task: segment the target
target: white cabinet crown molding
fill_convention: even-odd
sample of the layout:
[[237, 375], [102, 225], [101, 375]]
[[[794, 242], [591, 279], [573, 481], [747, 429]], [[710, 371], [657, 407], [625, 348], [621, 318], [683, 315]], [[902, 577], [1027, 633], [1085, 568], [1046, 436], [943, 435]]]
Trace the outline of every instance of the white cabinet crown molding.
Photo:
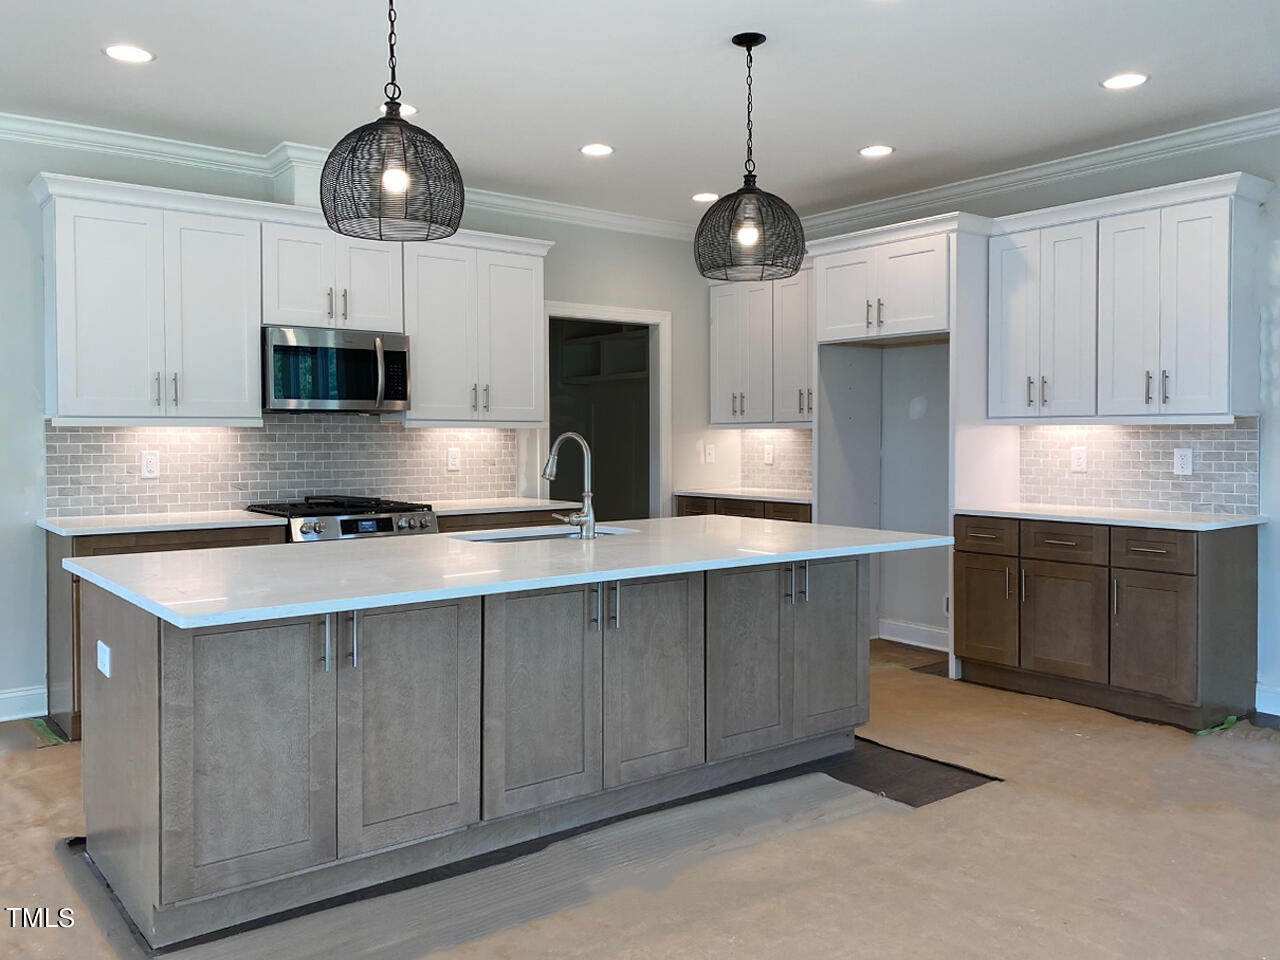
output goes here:
[[807, 252], [812, 257], [870, 246], [950, 232], [986, 236], [990, 234], [992, 221], [988, 218], [962, 212], [944, 214], [810, 241], [806, 245]]
[[[116, 182], [45, 172], [31, 180], [29, 189], [42, 207], [52, 199], [70, 198], [207, 215], [244, 218], [303, 226], [325, 227], [324, 217], [318, 209], [293, 205]], [[553, 241], [468, 230], [460, 230], [445, 242], [452, 245], [490, 251], [545, 256], [554, 245]]]
[[1222, 197], [1238, 197], [1260, 203], [1264, 203], [1276, 187], [1270, 182], [1242, 171], [1190, 181], [1166, 185], [999, 217], [992, 221], [992, 235], [1002, 235], [1078, 221], [1107, 217]]

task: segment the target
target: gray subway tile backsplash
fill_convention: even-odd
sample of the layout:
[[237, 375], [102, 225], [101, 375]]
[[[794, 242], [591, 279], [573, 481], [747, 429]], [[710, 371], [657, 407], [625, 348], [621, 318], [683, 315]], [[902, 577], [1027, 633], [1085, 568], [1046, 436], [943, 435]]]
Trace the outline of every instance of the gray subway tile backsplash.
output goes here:
[[[240, 508], [253, 501], [292, 499], [318, 493], [373, 495], [417, 501], [515, 496], [516, 492], [517, 452], [515, 431], [498, 429], [404, 429], [400, 424], [352, 414], [264, 414], [264, 427], [94, 427], [46, 425], [46, 513], [55, 517], [101, 514], [156, 513]], [[160, 478], [144, 480], [139, 475], [139, 458], [144, 449], [161, 453]], [[449, 472], [446, 468], [448, 447], [461, 448], [461, 471]]]
[[[1026, 426], [1021, 428], [1020, 495], [1023, 502], [1132, 509], [1241, 514], [1257, 514], [1259, 492], [1258, 419], [1239, 418], [1232, 425], [1186, 425]], [[1173, 474], [1174, 449], [1192, 449], [1193, 471], [1188, 477]], [[1071, 447], [1084, 446], [1087, 450], [1087, 472], [1071, 473]]]
[[[746, 429], [741, 432], [741, 486], [777, 490], [812, 490], [812, 431], [808, 429], [782, 429]], [[773, 445], [774, 464], [765, 464], [765, 445]]]

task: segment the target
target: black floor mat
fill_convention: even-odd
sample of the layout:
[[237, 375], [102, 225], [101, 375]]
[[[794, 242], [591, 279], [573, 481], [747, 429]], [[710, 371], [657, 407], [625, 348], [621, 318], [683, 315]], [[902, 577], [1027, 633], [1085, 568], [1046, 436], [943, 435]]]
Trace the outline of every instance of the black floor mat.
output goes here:
[[855, 750], [826, 762], [823, 772], [844, 782], [914, 807], [919, 807], [999, 779], [947, 763], [886, 747], [858, 736]]

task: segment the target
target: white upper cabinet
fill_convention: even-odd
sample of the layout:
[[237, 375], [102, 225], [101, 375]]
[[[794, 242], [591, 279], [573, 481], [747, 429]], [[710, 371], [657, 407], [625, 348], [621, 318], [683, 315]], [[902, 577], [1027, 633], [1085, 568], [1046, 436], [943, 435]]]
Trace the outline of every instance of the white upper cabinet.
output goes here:
[[1159, 392], [1161, 413], [1180, 414], [1230, 410], [1230, 385], [1230, 198], [1220, 198], [1163, 209], [1160, 222], [1160, 369]]
[[892, 230], [812, 242], [810, 249], [828, 251], [814, 256], [817, 342], [837, 342], [879, 338], [902, 338], [949, 332], [949, 234], [944, 232], [873, 241], [879, 236], [894, 237]]
[[[1232, 417], [1257, 414], [1260, 404], [1260, 316], [1255, 290], [1264, 234], [1259, 204], [1271, 194], [1272, 184], [1238, 173], [1000, 218], [990, 246], [989, 329], [989, 416], [993, 418], [1132, 419], [1188, 423], [1229, 421]], [[1031, 278], [1014, 278], [1014, 271], [1027, 271], [1031, 236], [1038, 235], [1038, 350], [1034, 362], [1019, 330], [1030, 323], [1032, 305], [1016, 291]], [[1028, 406], [1020, 409], [1019, 390], [1029, 385], [1035, 388], [1021, 398]]]
[[402, 253], [398, 243], [353, 239], [336, 234], [326, 227], [269, 223], [263, 224], [262, 288], [263, 324], [283, 326], [333, 326], [385, 332], [403, 332]]
[[1098, 413], [1102, 415], [1151, 415], [1159, 412], [1155, 379], [1159, 371], [1160, 343], [1160, 210], [1149, 210], [1104, 218], [1099, 221], [1098, 262]]
[[812, 372], [815, 342], [813, 299], [813, 269], [803, 269], [795, 277], [773, 281], [773, 418], [775, 423], [807, 423], [812, 421], [813, 401], [813, 377]]
[[992, 417], [1035, 416], [1037, 399], [1036, 384], [1039, 374], [1041, 296], [1040, 291], [1040, 230], [991, 237], [989, 243], [988, 314], [988, 415]]
[[47, 322], [53, 326], [54, 346], [47, 354], [46, 406], [50, 417], [156, 417], [164, 414], [165, 352], [163, 214], [158, 210], [76, 199], [50, 201], [45, 208], [45, 253]]
[[260, 224], [254, 221], [176, 212], [164, 212], [164, 296], [166, 379], [163, 392], [168, 415], [207, 418], [252, 418], [260, 415], [262, 404], [260, 364]]
[[[415, 242], [404, 244], [405, 332], [410, 338], [410, 406], [405, 423], [423, 426], [485, 421], [495, 424], [542, 423], [546, 417], [547, 332], [543, 286], [544, 257], [551, 244], [546, 242], [460, 232], [455, 236], [463, 243]], [[474, 237], [478, 246], [462, 245]]]
[[767, 424], [773, 422], [773, 399], [774, 290], [771, 281], [726, 283], [711, 287], [711, 305], [710, 414], [712, 423], [743, 425]]

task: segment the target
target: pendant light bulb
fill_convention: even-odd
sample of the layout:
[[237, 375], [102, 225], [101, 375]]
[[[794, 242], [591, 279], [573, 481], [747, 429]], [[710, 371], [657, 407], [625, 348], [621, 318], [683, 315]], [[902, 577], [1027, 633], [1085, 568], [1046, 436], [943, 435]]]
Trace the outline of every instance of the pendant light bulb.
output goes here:
[[400, 168], [389, 167], [382, 173], [382, 186], [389, 193], [400, 195], [405, 193], [409, 186], [409, 177], [406, 171]]
[[743, 246], [753, 246], [759, 242], [759, 231], [757, 227], [750, 225], [745, 225], [740, 227], [737, 233], [737, 242]]

